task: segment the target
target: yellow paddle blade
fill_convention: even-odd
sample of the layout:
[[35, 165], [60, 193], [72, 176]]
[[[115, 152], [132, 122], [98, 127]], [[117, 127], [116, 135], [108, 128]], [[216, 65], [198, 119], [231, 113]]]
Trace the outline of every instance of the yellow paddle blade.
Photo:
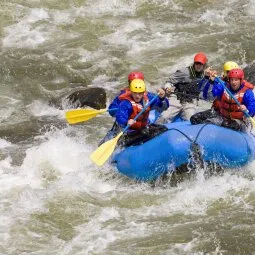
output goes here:
[[121, 132], [114, 138], [104, 143], [93, 152], [90, 156], [91, 160], [96, 164], [99, 166], [102, 166], [107, 160], [110, 157], [114, 150], [119, 138], [122, 136], [123, 132]]
[[253, 126], [254, 128], [255, 126], [255, 120], [251, 117], [249, 117], [249, 119], [251, 122]]
[[82, 109], [77, 109], [75, 110], [67, 111], [65, 114], [65, 116], [69, 124], [75, 124], [77, 123], [86, 121], [95, 117], [99, 114], [103, 113], [107, 111], [107, 109], [96, 110]]

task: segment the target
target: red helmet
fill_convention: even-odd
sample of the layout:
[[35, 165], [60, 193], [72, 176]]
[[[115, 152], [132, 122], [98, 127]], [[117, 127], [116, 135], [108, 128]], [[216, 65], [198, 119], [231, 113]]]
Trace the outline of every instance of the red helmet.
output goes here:
[[139, 79], [144, 80], [144, 74], [141, 72], [131, 72], [128, 76], [128, 80], [129, 82], [135, 79]]
[[203, 65], [207, 63], [207, 58], [205, 54], [206, 53], [200, 52], [198, 52], [194, 57], [194, 63], [197, 62], [204, 64]]
[[239, 68], [235, 68], [235, 69], [230, 70], [228, 74], [228, 78], [237, 78], [243, 80], [244, 78], [244, 74], [243, 70]]

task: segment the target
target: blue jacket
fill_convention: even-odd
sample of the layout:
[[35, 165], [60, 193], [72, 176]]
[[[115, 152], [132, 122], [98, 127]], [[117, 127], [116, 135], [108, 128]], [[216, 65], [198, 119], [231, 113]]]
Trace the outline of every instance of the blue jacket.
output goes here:
[[[109, 113], [112, 117], [116, 117], [117, 109], [117, 107], [118, 109], [121, 102], [121, 99], [120, 101], [119, 96], [123, 94], [124, 92], [125, 94], [125, 89], [124, 89], [122, 90], [121, 90], [119, 94], [118, 93], [118, 97], [117, 95], [110, 104], [108, 108]], [[112, 110], [113, 109], [115, 110]]]
[[[130, 116], [132, 113], [133, 109], [132, 105], [129, 100], [124, 100], [120, 102], [118, 109], [116, 113], [116, 120], [119, 125], [124, 128], [126, 126]], [[167, 98], [162, 99], [158, 97], [152, 102], [151, 106], [150, 104], [151, 109], [155, 109], [160, 112], [164, 111], [165, 110], [169, 107], [169, 102]], [[156, 95], [149, 92], [148, 93], [147, 95], [149, 100], [150, 102], [154, 97]], [[143, 100], [142, 99], [140, 103], [144, 108], [143, 101]]]
[[206, 100], [213, 101], [214, 97], [212, 93], [213, 83], [211, 80], [208, 79], [210, 78], [205, 76], [199, 83], [199, 85], [198, 83], [200, 93], [199, 98], [200, 98], [204, 100]]
[[[249, 89], [244, 93], [243, 100], [243, 104], [247, 107], [249, 115], [254, 117], [255, 113], [255, 99], [253, 91], [250, 89]], [[222, 94], [223, 96], [224, 89], [223, 85], [215, 80], [214, 82], [214, 86], [213, 87], [212, 92], [215, 97], [221, 98]], [[237, 91], [234, 91], [231, 87], [231, 85], [229, 88], [230, 92], [234, 95], [245, 86], [242, 83], [240, 87]], [[226, 84], [225, 81], [224, 84]]]

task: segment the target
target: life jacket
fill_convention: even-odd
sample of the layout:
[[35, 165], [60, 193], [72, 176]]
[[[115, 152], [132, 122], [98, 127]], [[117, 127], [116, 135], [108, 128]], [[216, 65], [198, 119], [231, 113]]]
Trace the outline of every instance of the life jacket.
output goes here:
[[[147, 92], [145, 92], [142, 100], [143, 100], [143, 105], [142, 104], [140, 103], [136, 103], [132, 97], [131, 95], [131, 91], [129, 89], [127, 92], [119, 96], [119, 99], [122, 100], [128, 100], [132, 105], [133, 110], [132, 111], [131, 116], [130, 114], [129, 119], [134, 119], [137, 115], [137, 114], [143, 110], [143, 106], [147, 104], [149, 101]], [[130, 128], [136, 130], [140, 129], [144, 127], [148, 124], [148, 119], [150, 110], [150, 106], [148, 107], [147, 107], [145, 111], [140, 115], [136, 121]]]
[[204, 70], [201, 72], [199, 72], [195, 71], [194, 65], [192, 65], [188, 67], [189, 71], [190, 78], [193, 79], [200, 78], [200, 79], [204, 78]]
[[218, 98], [214, 99], [212, 106], [213, 109], [218, 112], [220, 111], [221, 102], [220, 98], [216, 97]]
[[[216, 97], [213, 102], [212, 107], [215, 111], [220, 112], [221, 104], [221, 99], [220, 97]], [[227, 80], [227, 76], [225, 77], [224, 76], [220, 77], [221, 80], [227, 82], [228, 78]]]
[[243, 80], [244, 86], [248, 88], [253, 90], [254, 89], [254, 85], [251, 83], [245, 80]]
[[[234, 99], [231, 98], [231, 97], [225, 89], [224, 91], [220, 101], [220, 110], [219, 110], [222, 115], [228, 118], [234, 119], [238, 119], [242, 120], [244, 116], [244, 113], [240, 110], [238, 105], [237, 104]], [[245, 86], [243, 86], [234, 96], [240, 104], [241, 105], [242, 105], [245, 92], [249, 89]]]
[[[215, 111], [219, 111], [220, 109], [221, 103], [221, 99], [217, 97], [213, 102], [212, 108], [213, 107]], [[245, 80], [243, 80], [243, 82], [244, 86], [248, 88], [249, 89], [253, 90], [254, 89], [254, 85]], [[226, 81], [228, 80], [224, 78], [224, 77], [220, 78], [224, 81]]]

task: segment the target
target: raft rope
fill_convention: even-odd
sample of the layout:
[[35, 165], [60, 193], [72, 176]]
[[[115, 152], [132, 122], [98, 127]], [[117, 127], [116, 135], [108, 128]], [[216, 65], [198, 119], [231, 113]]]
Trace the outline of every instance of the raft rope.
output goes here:
[[174, 130], [180, 133], [185, 137], [192, 143], [196, 143], [198, 139], [200, 134], [205, 127], [206, 126], [211, 123], [207, 123], [203, 125], [198, 132], [196, 138], [193, 140], [187, 135], [183, 132], [178, 129], [174, 128], [168, 129], [170, 130]]
[[185, 137], [191, 142], [190, 149], [191, 150], [189, 158], [190, 158], [188, 165], [189, 172], [196, 169], [196, 167], [197, 163], [200, 167], [200, 168], [204, 168], [204, 162], [203, 160], [201, 151], [200, 146], [197, 142], [198, 138], [202, 131], [209, 123], [206, 123], [200, 128], [194, 140], [193, 140], [187, 135], [183, 132], [178, 129], [174, 128], [168, 129], [170, 130], [174, 130], [180, 133]]

